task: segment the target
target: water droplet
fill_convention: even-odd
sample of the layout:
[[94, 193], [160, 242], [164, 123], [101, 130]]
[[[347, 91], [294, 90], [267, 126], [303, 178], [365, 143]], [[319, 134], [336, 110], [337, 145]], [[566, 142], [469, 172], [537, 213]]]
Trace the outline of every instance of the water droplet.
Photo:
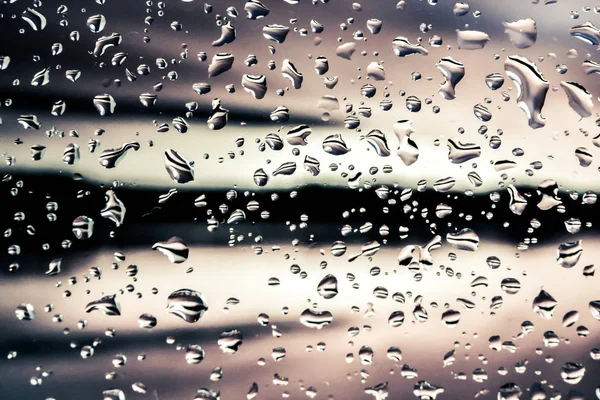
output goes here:
[[204, 359], [205, 355], [205, 351], [204, 350], [201, 346], [197, 345], [188, 345], [186, 350], [185, 357], [187, 363], [193, 365], [201, 363]]
[[140, 328], [145, 329], [150, 329], [154, 328], [157, 324], [157, 318], [150, 314], [143, 314], [138, 317], [138, 324]]
[[515, 383], [510, 382], [503, 385], [499, 388], [497, 396], [498, 400], [520, 400], [522, 393], [522, 389], [521, 391], [520, 387]]
[[476, 50], [483, 49], [490, 39], [487, 33], [479, 31], [467, 30], [462, 31], [460, 30], [456, 30], [457, 37], [457, 41], [458, 49], [469, 50]]
[[347, 60], [351, 60], [353, 54], [355, 53], [356, 49], [356, 43], [352, 42], [348, 42], [338, 46], [335, 51], [337, 56], [343, 59]]
[[583, 251], [582, 242], [580, 239], [579, 241], [567, 242], [561, 243], [558, 248], [557, 257], [557, 263], [564, 268], [571, 268], [575, 266], [579, 260]]
[[334, 134], [326, 137], [323, 141], [323, 149], [326, 153], [337, 156], [346, 154], [350, 151], [342, 137], [341, 134]]
[[247, 19], [254, 20], [260, 19], [265, 17], [269, 14], [270, 10], [261, 2], [257, 0], [250, 0], [245, 3], [244, 10], [247, 14]]
[[448, 158], [452, 163], [457, 164], [461, 164], [472, 159], [481, 156], [481, 147], [475, 143], [463, 143], [454, 138], [451, 139], [448, 139], [447, 143], [449, 151], [448, 154]]
[[216, 98], [212, 102], [212, 110], [207, 122], [209, 129], [214, 130], [219, 130], [226, 126], [228, 119], [229, 110], [222, 107], [220, 99]]
[[443, 178], [438, 180], [434, 182], [433, 187], [435, 191], [440, 192], [445, 192], [453, 188], [456, 183], [455, 179], [451, 177], [446, 177], [448, 178]]
[[103, 297], [99, 299], [88, 303], [85, 308], [85, 312], [89, 313], [93, 311], [99, 311], [105, 315], [110, 316], [117, 316], [121, 315], [120, 305], [118, 300], [115, 295], [109, 295]]
[[36, 10], [31, 8], [27, 7], [25, 11], [21, 14], [21, 18], [28, 23], [31, 28], [35, 31], [41, 31], [46, 27], [47, 21], [46, 17], [42, 14]]
[[15, 315], [18, 320], [22, 320], [29, 321], [35, 319], [35, 312], [34, 308], [31, 304], [25, 303], [21, 303], [15, 310]]
[[[402, 326], [404, 322], [405, 318], [404, 312], [402, 311], [393, 311], [388, 318], [388, 323], [390, 327], [395, 328]], [[388, 351], [388, 357], [390, 356], [389, 349]], [[401, 360], [401, 355], [400, 357], [397, 361]]]
[[262, 75], [253, 75], [243, 74], [241, 84], [245, 91], [251, 93], [255, 99], [263, 99], [267, 91], [267, 83], [266, 76]]
[[126, 397], [123, 391], [119, 389], [109, 389], [102, 392], [103, 398], [103, 400], [124, 400], [127, 398]]
[[444, 77], [445, 81], [440, 86], [439, 92], [442, 97], [447, 100], [451, 100], [455, 98], [455, 87], [463, 78], [465, 74], [465, 69], [464, 64], [450, 57], [444, 57], [435, 65]]
[[104, 15], [100, 14], [96, 14], [96, 15], [91, 16], [87, 19], [86, 24], [91, 32], [94, 33], [99, 33], [103, 31], [106, 24], [106, 18]]
[[574, 385], [578, 384], [583, 378], [586, 370], [583, 364], [576, 363], [570, 362], [566, 362], [561, 368], [561, 377], [565, 383], [569, 384]]
[[239, 349], [243, 342], [243, 336], [241, 331], [235, 330], [222, 332], [217, 342], [219, 347], [223, 353], [228, 354], [232, 354], [236, 353]]
[[171, 237], [168, 241], [164, 242], [159, 242], [155, 243], [152, 247], [153, 250], [158, 250], [165, 255], [166, 255], [170, 262], [177, 264], [182, 263], [188, 259], [189, 255], [189, 249], [185, 242], [181, 238], [177, 237]]
[[37, 130], [41, 127], [41, 123], [39, 123], [39, 122], [36, 115], [21, 115], [18, 119], [17, 117], [17, 122], [25, 129], [32, 129]]
[[292, 84], [295, 89], [300, 89], [302, 85], [303, 81], [303, 75], [298, 71], [293, 63], [288, 59], [284, 59], [281, 70], [283, 77], [289, 80]]
[[254, 381], [248, 390], [247, 395], [247, 400], [251, 400], [255, 398], [258, 394], [259, 390], [258, 384], [255, 382]]
[[600, 46], [600, 30], [594, 25], [590, 21], [580, 25], [573, 26], [569, 30], [570, 35], [575, 37], [585, 42], [594, 46]]
[[290, 28], [286, 26], [275, 24], [265, 25], [262, 30], [263, 36], [267, 39], [273, 41], [277, 43], [283, 43], [287, 36], [290, 31]]
[[[216, 40], [212, 42], [212, 47], [219, 47], [228, 44], [232, 43], [236, 38], [236, 29], [232, 24], [230, 20], [226, 23], [221, 25], [221, 32], [220, 37]], [[180, 26], [176, 31], [181, 29]]]
[[219, 391], [215, 391], [205, 388], [200, 388], [202, 389], [198, 389], [196, 395], [195, 394], [194, 400], [220, 400], [220, 393]]
[[453, 310], [448, 310], [443, 313], [441, 318], [444, 325], [451, 328], [456, 327], [460, 321], [461, 317], [461, 313], [459, 311]]
[[521, 288], [521, 284], [520, 283], [517, 279], [513, 278], [506, 278], [501, 281], [500, 285], [502, 290], [508, 294], [512, 294], [511, 295], [515, 294], [519, 292]]
[[537, 28], [536, 23], [531, 17], [513, 22], [503, 22], [506, 33], [510, 41], [516, 48], [523, 49], [528, 48], [534, 45], [537, 39]]
[[542, 289], [539, 294], [535, 297], [532, 303], [532, 307], [534, 312], [535, 312], [543, 318], [548, 320], [552, 318], [555, 309], [558, 303], [549, 293]]
[[477, 250], [479, 243], [479, 237], [473, 230], [468, 228], [465, 228], [460, 231], [456, 233], [448, 233], [446, 236], [446, 240], [452, 245], [456, 247], [461, 250], [473, 251]]
[[504, 83], [504, 77], [502, 74], [498, 73], [494, 73], [487, 75], [485, 78], [485, 82], [488, 87], [492, 90], [496, 90], [502, 87]]
[[72, 225], [72, 229], [73, 233], [77, 239], [82, 240], [86, 240], [90, 238], [93, 234], [94, 230], [94, 220], [86, 216], [79, 216], [73, 221]]
[[579, 115], [584, 118], [590, 117], [592, 115], [593, 105], [592, 96], [583, 86], [578, 83], [561, 81], [560, 85], [563, 89], [567, 97], [569, 106]]
[[187, 160], [173, 149], [168, 149], [165, 153], [165, 168], [172, 180], [178, 183], [182, 184], [190, 182], [194, 180], [194, 163]]
[[309, 309], [305, 309], [302, 313], [300, 317], [300, 323], [305, 326], [310, 328], [317, 329], [321, 329], [325, 326], [329, 325], [333, 320], [333, 315], [328, 311], [317, 311]]
[[521, 109], [525, 112], [530, 127], [536, 129], [545, 126], [545, 120], [541, 114], [549, 87], [549, 83], [545, 79], [535, 64], [526, 58], [518, 56], [509, 56], [504, 63], [505, 73], [517, 86], [517, 103]]
[[139, 150], [140, 146], [139, 142], [129, 142], [122, 145], [121, 147], [112, 149], [107, 149], [102, 152], [99, 158], [99, 162], [103, 167], [108, 169], [115, 168], [129, 150], [132, 149], [136, 151]]
[[331, 299], [335, 297], [338, 293], [338, 283], [337, 278], [333, 275], [329, 274], [324, 277], [320, 282], [317, 287], [317, 291], [319, 295], [326, 299]]
[[384, 157], [388, 157], [391, 153], [387, 143], [387, 141], [384, 133], [377, 129], [374, 129], [361, 139], [366, 141], [375, 151], [379, 156]]
[[600, 300], [594, 300], [589, 303], [589, 309], [592, 315], [595, 319], [600, 320]]
[[168, 298], [166, 311], [182, 319], [186, 322], [191, 323], [197, 322], [208, 309], [207, 303], [203, 295], [197, 291], [189, 289], [182, 289], [172, 292]]
[[95, 57], [99, 57], [103, 55], [107, 49], [111, 47], [120, 45], [122, 41], [122, 34], [114, 32], [107, 36], [103, 36], [97, 39], [95, 43], [95, 47], [92, 53]]
[[215, 77], [231, 69], [233, 65], [234, 61], [234, 56], [230, 53], [216, 53], [213, 57], [211, 62], [208, 68], [208, 78]]
[[438, 394], [444, 393], [444, 388], [440, 386], [434, 385], [426, 381], [420, 381], [414, 385], [414, 389], [413, 392], [416, 397], [422, 400], [435, 400]]
[[341, 241], [337, 241], [332, 244], [331, 249], [332, 256], [339, 257], [345, 254], [347, 247], [345, 243]]
[[296, 146], [304, 146], [308, 144], [307, 140], [308, 136], [313, 132], [308, 125], [299, 125], [294, 127], [287, 132], [286, 138], [287, 142], [291, 145]]
[[114, 114], [116, 103], [114, 99], [111, 95], [107, 94], [103, 94], [94, 96], [93, 103], [98, 112], [102, 116], [106, 116]]
[[562, 322], [562, 326], [567, 328], [573, 326], [579, 319], [579, 312], [575, 310], [574, 310], [567, 312], [564, 316]]
[[420, 44], [412, 45], [406, 37], [396, 37], [392, 43], [392, 49], [395, 55], [400, 57], [404, 57], [409, 56], [415, 54], [420, 54], [425, 56], [430, 53]]
[[476, 117], [480, 120], [484, 122], [488, 122], [492, 119], [492, 115], [488, 108], [481, 104], [478, 104], [474, 106], [473, 111]]

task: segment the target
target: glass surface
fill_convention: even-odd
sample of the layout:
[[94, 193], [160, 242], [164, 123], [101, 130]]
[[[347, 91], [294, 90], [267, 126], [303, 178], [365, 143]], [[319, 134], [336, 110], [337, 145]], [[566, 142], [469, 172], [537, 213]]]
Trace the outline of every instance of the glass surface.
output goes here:
[[598, 204], [600, 128], [600, 3], [592, 0], [477, 0], [463, 3], [446, 0], [364, 0], [361, 4], [343, 0], [158, 1], [124, 0], [0, 0], [0, 115], [2, 264], [0, 270], [0, 399], [16, 399], [305, 399], [600, 399], [600, 282], [594, 266], [600, 256]]

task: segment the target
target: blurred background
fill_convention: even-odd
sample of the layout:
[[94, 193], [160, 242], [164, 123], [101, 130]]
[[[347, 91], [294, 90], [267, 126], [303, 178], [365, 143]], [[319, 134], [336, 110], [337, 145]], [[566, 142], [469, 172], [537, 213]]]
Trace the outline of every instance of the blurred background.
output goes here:
[[[600, 398], [600, 338], [590, 302], [600, 299], [596, 274], [600, 8], [591, 1], [63, 1], [62, 3], [20, 0], [0, 5], [0, 148], [3, 160], [1, 185], [3, 268], [0, 271], [0, 396], [4, 399], [120, 398], [193, 399], [202, 387], [224, 398], [253, 398], [248, 392], [255, 382], [256, 398], [428, 398], [414, 388], [425, 381], [445, 390], [437, 398], [512, 398], [501, 387], [514, 382], [522, 392], [521, 398]], [[507, 57], [524, 57], [534, 63], [549, 87], [542, 112], [546, 125], [533, 130], [518, 103], [519, 89], [504, 71]], [[179, 288], [202, 292], [208, 309], [197, 323], [188, 323], [167, 311], [168, 296]], [[465, 66], [453, 101], [438, 93], [444, 78], [437, 66], [445, 56]], [[419, 158], [409, 166], [398, 155], [397, 121], [410, 120]], [[174, 150], [194, 167], [192, 182], [175, 183], [166, 168], [165, 150]], [[504, 24], [532, 18], [536, 33], [530, 47], [515, 46]], [[177, 235], [189, 249], [189, 258], [177, 265], [152, 247]], [[451, 163], [447, 140], [478, 146], [479, 156], [463, 163]], [[86, 304], [116, 294], [121, 316], [86, 313]], [[331, 313], [333, 321], [320, 330], [300, 323], [300, 314], [309, 309]], [[551, 319], [544, 319], [532, 309], [534, 300], [543, 289], [557, 301]], [[457, 29], [489, 36], [480, 50], [459, 49]], [[266, 95], [261, 100], [243, 89], [243, 74], [266, 76]], [[418, 261], [419, 247], [413, 247], [413, 263], [398, 261], [412, 246], [424, 246], [440, 234], [440, 247], [431, 250], [431, 263]], [[224, 354], [217, 342], [223, 332], [238, 330], [244, 335], [236, 354]], [[100, 163], [104, 151], [138, 141], [139, 149], [131, 149], [110, 169]], [[218, 52], [233, 55], [233, 67], [219, 75], [209, 77], [209, 66]], [[335, 275], [339, 294], [326, 300], [317, 289], [325, 275]], [[223, 129], [212, 130], [213, 99], [230, 112]], [[340, 134], [349, 151], [341, 156], [325, 151], [323, 141]], [[398, 57], [392, 43], [421, 44], [427, 53]], [[101, 116], [93, 100], [101, 94], [114, 98], [114, 114]], [[470, 252], [449, 237], [466, 228], [476, 233]], [[290, 28], [281, 44], [262, 34], [266, 24]], [[294, 86], [281, 72], [289, 59], [303, 78], [301, 89]], [[76, 217], [87, 216], [94, 221], [85, 240], [72, 228]], [[303, 124], [311, 131], [306, 146], [289, 139], [288, 133]], [[118, 197], [122, 214], [104, 214], [108, 189]], [[196, 365], [185, 362], [190, 344], [204, 348], [204, 359]], [[22, 303], [36, 310], [32, 321], [18, 319], [15, 311]], [[460, 321], [452, 328], [442, 322], [442, 313], [460, 311]], [[489, 88], [485, 77], [497, 72], [505, 83], [495, 91]], [[380, 141], [363, 138], [375, 128], [385, 134], [388, 156]], [[138, 318], [147, 313], [157, 318], [153, 329], [140, 328]], [[397, 310], [405, 314], [402, 326], [390, 327], [388, 317]], [[305, 169], [305, 157], [314, 158], [319, 164], [318, 176]], [[265, 186], [256, 186], [255, 171], [262, 169], [269, 176]], [[314, 64], [326, 57], [329, 70], [320, 76]], [[272, 175], [284, 163], [295, 163], [295, 171]], [[560, 82], [576, 82], [574, 101]], [[565, 269], [557, 260], [561, 254], [577, 262]], [[558, 250], [562, 243], [582, 241], [569, 252]], [[372, 63], [384, 70], [385, 79], [375, 80]], [[400, 348], [401, 359], [388, 358], [388, 348]], [[483, 105], [490, 115], [477, 117], [473, 107]], [[523, 94], [533, 91], [536, 81], [523, 82]], [[522, 323], [530, 321], [535, 329], [522, 335]], [[217, 47], [224, 26], [234, 26]], [[566, 381], [586, 368], [582, 379]], [[420, 304], [428, 317], [413, 311]], [[65, 150], [78, 147], [78, 157]]]

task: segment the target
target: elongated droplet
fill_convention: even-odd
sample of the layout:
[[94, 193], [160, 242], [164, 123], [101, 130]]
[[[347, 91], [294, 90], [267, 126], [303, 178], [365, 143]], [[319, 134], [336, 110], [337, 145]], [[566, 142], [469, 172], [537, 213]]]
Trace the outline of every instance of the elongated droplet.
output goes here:
[[40, 31], [44, 29], [47, 23], [46, 17], [42, 14], [36, 10], [28, 7], [21, 15], [22, 19], [27, 22], [34, 31]]
[[435, 65], [444, 77], [445, 81], [440, 86], [439, 92], [442, 97], [447, 100], [451, 100], [455, 98], [455, 87], [463, 78], [465, 74], [465, 69], [464, 64], [450, 57], [444, 57]]
[[118, 227], [123, 224], [124, 218], [125, 218], [126, 208], [122, 201], [116, 197], [116, 193], [112, 190], [107, 190], [105, 197], [106, 203], [104, 207], [100, 213], [103, 218], [106, 218], [115, 223], [116, 226]]
[[590, 93], [581, 85], [579, 83], [562, 81], [560, 84], [564, 91], [567, 97], [569, 106], [579, 115], [584, 118], [591, 117], [594, 106], [591, 93]]
[[420, 54], [425, 56], [430, 53], [420, 44], [412, 45], [406, 37], [396, 37], [392, 43], [392, 48], [395, 55], [400, 57], [404, 57], [409, 56], [415, 54]]
[[569, 29], [569, 33], [573, 36], [578, 38], [583, 41], [594, 46], [600, 46], [600, 30], [595, 25], [590, 22], [586, 22], [586, 23], [579, 25], [574, 26]]
[[481, 147], [475, 143], [463, 143], [454, 138], [451, 139], [448, 139], [447, 143], [449, 151], [448, 154], [448, 159], [454, 164], [461, 164], [472, 159], [481, 156]]
[[536, 129], [545, 126], [545, 120], [541, 114], [549, 87], [549, 83], [543, 76], [535, 64], [524, 57], [518, 56], [509, 56], [504, 63], [505, 71], [507, 75], [515, 84], [517, 88], [517, 103], [521, 109], [525, 112], [530, 127]]
[[78, 145], [73, 143], [71, 143], [66, 146], [64, 150], [62, 159], [64, 163], [68, 165], [72, 165], [76, 163], [80, 158], [80, 149]]
[[109, 35], [100, 37], [96, 41], [94, 50], [92, 52], [95, 57], [99, 57], [103, 55], [108, 48], [121, 45], [122, 39], [122, 34], [114, 32]]
[[132, 149], [136, 151], [139, 150], [140, 146], [139, 142], [129, 142], [122, 145], [121, 147], [113, 149], [106, 149], [100, 154], [99, 161], [103, 167], [108, 169], [115, 168], [129, 150]]
[[298, 71], [293, 63], [288, 59], [284, 59], [281, 70], [283, 76], [290, 81], [295, 89], [300, 89], [302, 85], [303, 81], [303, 75]]

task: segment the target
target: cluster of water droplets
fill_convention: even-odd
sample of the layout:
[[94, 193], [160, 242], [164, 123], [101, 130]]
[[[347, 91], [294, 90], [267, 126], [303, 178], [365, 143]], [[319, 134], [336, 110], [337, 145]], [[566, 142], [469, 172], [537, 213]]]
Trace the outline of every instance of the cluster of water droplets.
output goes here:
[[[93, 154], [103, 173], [142, 170], [142, 156], [172, 134], [205, 137], [231, 145], [230, 160], [252, 151], [260, 161], [239, 167], [239, 182], [219, 181], [226, 194], [198, 193], [186, 205], [202, 211], [192, 222], [216, 238], [225, 230], [227, 240], [217, 245], [246, 246], [255, 256], [284, 254], [275, 273], [251, 291], [256, 298], [240, 300], [223, 281], [190, 279], [205, 249], [194, 245], [195, 234], [182, 228], [176, 237], [169, 234], [143, 249], [144, 256], [164, 265], [166, 275], [182, 273], [180, 287], [156, 282], [148, 294], [161, 298], [163, 310], [152, 308], [134, 316], [135, 328], [161, 336], [162, 325], [197, 326], [198, 342], [184, 344], [169, 334], [164, 340], [182, 354], [181, 362], [190, 366], [210, 364], [213, 387], [200, 387], [190, 399], [219, 400], [219, 383], [229, 371], [210, 350], [238, 358], [261, 337], [271, 341], [270, 359], [261, 354], [256, 364], [269, 370], [273, 380], [258, 382], [246, 375], [248, 400], [276, 387], [284, 398], [293, 397], [292, 381], [310, 398], [329, 395], [327, 384], [288, 377], [275, 368], [300, 358], [296, 347], [278, 338], [296, 331], [333, 362], [361, 366], [348, 379], [358, 376], [364, 395], [384, 400], [400, 385], [396, 373], [409, 382], [417, 399], [453, 398], [451, 387], [436, 384], [441, 375], [403, 352], [401, 336], [426, 323], [430, 332], [453, 328], [457, 339], [447, 353], [436, 354], [440, 367], [449, 369], [453, 380], [478, 383], [473, 398], [494, 392], [499, 400], [520, 399], [528, 389], [531, 399], [561, 399], [560, 387], [584, 382], [600, 399], [600, 386], [586, 372], [586, 366], [600, 360], [600, 346], [590, 347], [585, 357], [574, 353], [557, 369], [545, 374], [537, 367], [530, 389], [515, 383], [537, 356], [550, 365], [554, 360], [549, 350], [595, 334], [593, 323], [600, 320], [600, 295], [579, 292], [579, 309], [564, 308], [568, 294], [557, 294], [516, 267], [523, 253], [539, 248], [544, 224], [559, 218], [561, 238], [554, 246], [554, 257], [542, 259], [551, 276], [557, 268], [574, 283], [594, 278], [596, 268], [585, 259], [582, 234], [592, 232], [597, 194], [569, 189], [570, 183], [543, 177], [536, 185], [520, 183], [516, 169], [531, 177], [545, 166], [541, 160], [520, 161], [548, 138], [503, 152], [504, 136], [534, 136], [569, 112], [583, 120], [592, 117], [594, 130], [600, 125], [593, 94], [576, 80], [561, 80], [574, 63], [556, 65], [556, 75], [544, 68], [553, 56], [532, 56], [547, 20], [521, 15], [515, 21], [496, 21], [502, 32], [476, 30], [481, 12], [460, 1], [445, 9], [435, 0], [422, 5], [453, 21], [456, 28], [441, 36], [432, 23], [423, 22], [410, 36], [393, 22], [367, 15], [362, 5], [312, 0], [315, 11], [338, 6], [343, 17], [339, 27], [301, 16], [289, 18], [301, 1], [284, 0], [286, 8], [272, 7], [268, 1], [251, 0], [236, 4], [194, 4], [212, 28], [208, 46], [191, 56], [192, 40], [182, 43], [180, 57], [129, 55], [131, 40], [151, 44], [154, 26], [165, 25], [174, 33], [187, 33], [187, 23], [167, 20], [170, 3], [147, 1], [140, 38], [104, 15], [104, 0], [95, 1], [99, 12], [68, 15], [65, 4], [54, 10], [38, 1], [13, 15], [26, 29], [42, 34], [54, 22], [65, 28], [81, 18], [87, 32], [73, 30], [56, 38], [43, 62], [72, 50], [71, 42], [88, 44], [86, 58], [100, 70], [118, 70], [121, 77], [105, 79], [84, 104], [57, 97], [45, 113], [21, 103], [12, 118], [28, 144], [29, 159], [23, 160], [4, 150], [7, 168], [43, 164], [54, 156], [71, 173]], [[101, 281], [104, 271], [125, 266], [126, 286], [86, 289], [88, 301], [77, 306], [82, 318], [62, 334], [89, 329], [85, 316], [102, 316], [105, 341], [118, 335], [108, 320], [130, 318], [131, 292], [142, 302], [147, 294], [135, 288], [148, 269], [126, 262], [126, 253], [118, 251], [109, 266], [90, 265], [83, 276], [64, 277], [67, 257], [49, 257], [44, 274], [60, 288], [69, 283], [61, 296], [71, 298], [78, 282]], [[60, 238], [62, 250], [117, 236], [137, 211], [124, 186], [116, 182], [92, 194], [81, 189], [77, 199], [97, 196], [95, 214], [79, 215], [68, 222], [68, 237]], [[169, 183], [145, 217], [178, 202], [178, 194], [200, 189], [203, 178], [220, 174], [202, 163], [212, 155], [173, 139], [154, 159]], [[365, 204], [339, 209], [326, 237], [312, 221], [304, 190], [270, 190], [275, 183], [293, 189], [300, 174], [309, 183], [340, 175], [345, 190], [359, 193], [368, 205], [377, 204], [378, 219]], [[101, 147], [105, 129], [96, 126], [85, 144], [79, 138], [90, 129], [44, 128], [71, 116], [71, 109], [95, 112], [104, 121], [136, 113], [152, 122], [156, 140], [123, 139], [114, 131], [105, 135], [120, 138], [114, 148]], [[31, 93], [90, 82], [76, 62], [53, 66], [35, 65], [35, 73], [23, 76], [17, 56], [0, 54], [0, 74], [16, 74], [12, 86], [26, 86]], [[203, 321], [216, 314], [227, 315], [245, 302], [272, 302], [270, 292], [308, 288], [302, 307], [281, 306], [281, 317], [259, 312], [252, 323], [220, 324], [217, 332]], [[600, 48], [598, 23], [577, 21], [561, 33], [588, 51], [573, 79], [600, 74], [593, 52]], [[457, 131], [436, 124], [441, 133], [429, 144], [424, 113], [438, 115], [462, 99], [470, 99]], [[401, 90], [394, 70], [409, 67], [414, 59], [429, 65], [425, 81], [435, 81], [434, 91]], [[490, 250], [494, 234], [477, 232], [488, 221], [511, 232], [517, 241], [510, 261]], [[569, 146], [568, 154], [579, 169], [592, 166], [600, 134], [580, 130], [589, 145]], [[482, 323], [506, 323], [515, 333], [482, 338], [463, 322], [476, 314]], [[31, 326], [44, 315], [25, 292], [13, 311], [16, 319]], [[26, 223], [29, 204], [21, 203], [3, 237], [12, 242], [14, 229], [35, 237], [37, 228]], [[71, 344], [78, 362], [95, 360], [104, 349], [101, 339]], [[493, 387], [489, 360], [497, 351], [520, 356], [510, 370], [502, 365], [496, 371], [505, 381]], [[106, 388], [103, 399], [125, 400], [127, 392], [145, 395], [154, 382], [135, 381], [129, 388]], [[504, 132], [493, 113], [510, 107], [523, 132]], [[434, 180], [418, 179], [409, 187], [394, 182], [416, 168], [430, 169]], [[348, 335], [347, 350], [315, 338], [337, 328]], [[511, 46], [492, 56], [498, 67], [483, 74], [474, 59], [487, 57], [505, 40]], [[9, 170], [2, 179], [11, 197], [23, 196], [27, 180], [14, 180]], [[320, 260], [317, 268], [290, 261], [303, 245]], [[521, 322], [501, 313], [517, 297], [529, 317]], [[269, 221], [282, 196], [293, 202], [284, 221]], [[366, 343], [372, 330], [397, 341], [380, 355], [379, 342]], [[311, 37], [316, 52], [288, 51], [287, 45]], [[166, 108], [168, 87], [177, 87], [186, 99]], [[280, 224], [293, 238], [261, 232], [266, 223]], [[59, 204], [48, 200], [44, 212], [48, 222], [56, 222]], [[192, 84], [178, 85], [191, 63], [199, 77]], [[115, 371], [128, 365], [128, 355], [119, 352], [110, 362]], [[478, 344], [477, 366], [464, 373], [473, 343]], [[63, 315], [49, 303], [44, 309], [53, 323], [63, 323]], [[355, 165], [362, 156], [384, 161], [361, 171]], [[389, 380], [376, 383], [371, 377], [377, 368], [390, 368]], [[223, 304], [207, 295], [217, 283], [228, 298]], [[485, 162], [500, 180], [497, 186], [481, 177]], [[39, 369], [29, 384], [39, 387], [51, 374]], [[10, 243], [6, 250], [11, 259], [18, 259], [23, 243]], [[69, 142], [55, 155], [48, 141], [67, 137]], [[444, 279], [439, 299], [423, 286]], [[449, 299], [444, 288], [456, 286], [467, 292]], [[228, 133], [240, 128], [257, 130], [234, 139]], [[367, 303], [354, 302], [351, 294], [367, 292]], [[400, 14], [413, 5], [402, 0], [393, 7]], [[394, 253], [392, 265], [375, 265], [388, 253]], [[412, 71], [408, 88], [422, 79], [422, 72]], [[328, 42], [328, 30], [340, 29], [340, 37]], [[8, 272], [20, 272], [19, 262], [9, 262]], [[462, 204], [481, 197], [476, 209]], [[357, 75], [347, 70], [361, 59]], [[133, 99], [118, 88], [133, 87]], [[9, 350], [7, 360], [18, 359], [18, 351]], [[108, 372], [105, 379], [115, 381], [118, 372]], [[584, 398], [573, 389], [566, 398]], [[486, 252], [478, 263], [469, 256]], [[396, 283], [401, 273], [410, 285]], [[600, 9], [583, 10], [592, 18]], [[243, 115], [240, 101], [253, 115]], [[538, 5], [551, 7], [556, 1], [548, 0]], [[239, 53], [229, 49], [243, 41]], [[551, 105], [561, 113], [544, 113]], [[479, 100], [471, 101], [474, 84]], [[371, 285], [376, 276], [387, 282]], [[494, 104], [498, 92], [504, 105]], [[385, 47], [370, 49], [371, 41]], [[567, 57], [578, 58], [575, 47]], [[431, 192], [434, 203], [423, 200]], [[220, 267], [227, 272], [227, 256]], [[73, 172], [76, 183], [84, 176]], [[341, 300], [353, 302], [342, 309]], [[317, 203], [327, 203], [327, 193]]]

